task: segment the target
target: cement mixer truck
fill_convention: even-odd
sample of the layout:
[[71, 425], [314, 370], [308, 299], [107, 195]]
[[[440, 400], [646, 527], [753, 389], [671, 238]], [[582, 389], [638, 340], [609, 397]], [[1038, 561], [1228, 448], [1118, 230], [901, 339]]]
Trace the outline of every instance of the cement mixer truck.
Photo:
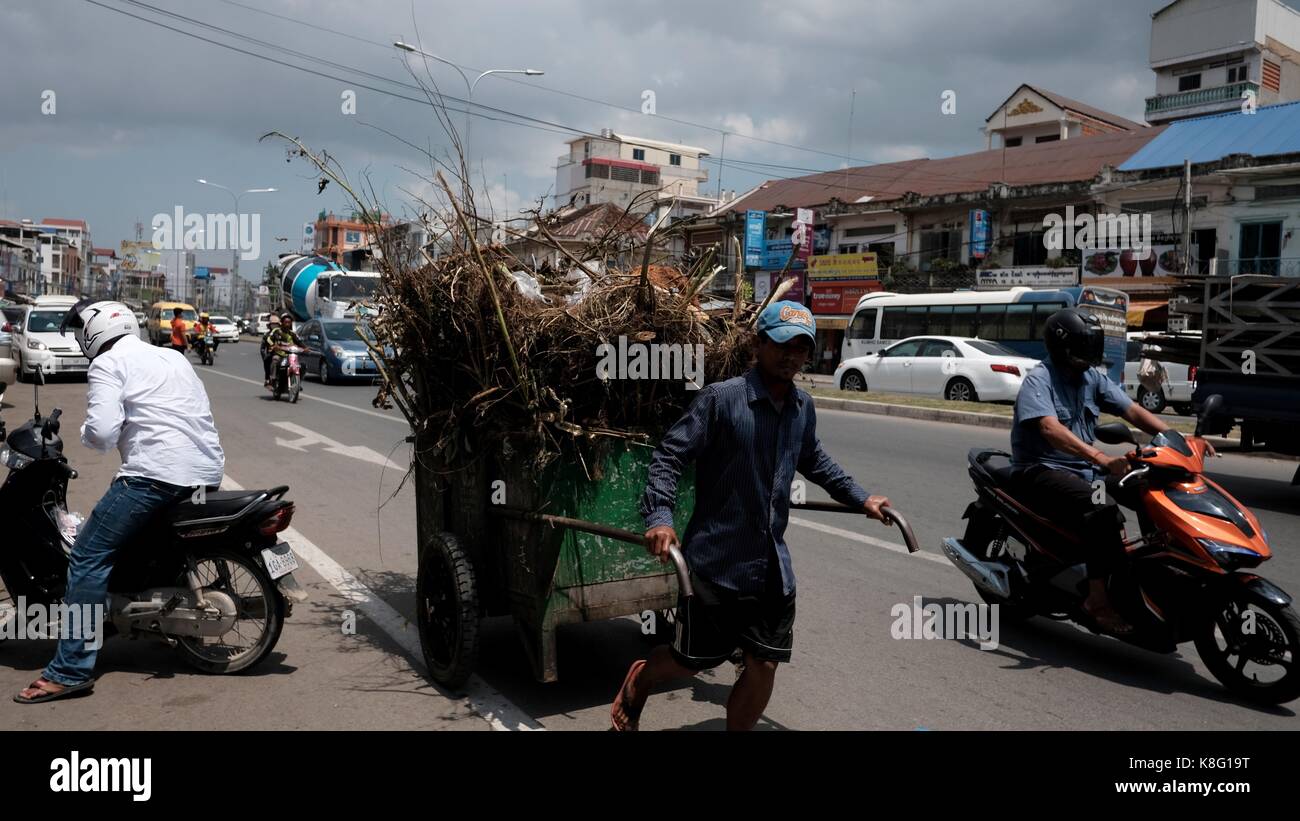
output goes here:
[[288, 311], [300, 322], [316, 318], [348, 318], [367, 313], [371, 310], [366, 304], [372, 301], [378, 287], [380, 276], [378, 272], [348, 271], [324, 256], [292, 254], [280, 255], [278, 264], [281, 272], [281, 291], [283, 308]]

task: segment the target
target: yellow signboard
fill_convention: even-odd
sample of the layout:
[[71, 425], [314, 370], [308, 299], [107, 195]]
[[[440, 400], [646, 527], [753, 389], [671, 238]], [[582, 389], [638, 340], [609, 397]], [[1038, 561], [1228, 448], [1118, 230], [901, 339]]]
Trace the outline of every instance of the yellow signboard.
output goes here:
[[873, 253], [854, 253], [850, 254], [818, 255], [810, 257], [807, 264], [809, 279], [821, 281], [878, 279], [877, 255]]

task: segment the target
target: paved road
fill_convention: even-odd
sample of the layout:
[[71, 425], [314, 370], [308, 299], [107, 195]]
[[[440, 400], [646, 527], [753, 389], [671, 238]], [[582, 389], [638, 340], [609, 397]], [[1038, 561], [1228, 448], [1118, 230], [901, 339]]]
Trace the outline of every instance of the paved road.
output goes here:
[[[628, 664], [647, 650], [637, 622], [627, 619], [564, 627], [559, 632], [560, 682], [546, 686], [533, 682], [510, 621], [492, 618], [484, 624], [479, 677], [468, 699], [448, 697], [422, 679], [412, 617], [415, 558], [415, 502], [401, 469], [409, 460], [405, 423], [396, 412], [373, 409], [369, 385], [322, 386], [310, 381], [300, 404], [272, 403], [262, 388], [256, 344], [223, 345], [215, 368], [201, 369], [226, 448], [228, 478], [245, 487], [290, 483], [297, 506], [292, 540], [312, 564], [299, 573], [313, 600], [294, 611], [272, 663], [250, 676], [213, 678], [190, 673], [157, 644], [117, 641], [106, 646], [95, 696], [67, 703], [23, 708], [0, 699], [0, 727], [125, 727], [496, 728], [604, 729], [609, 701]], [[1006, 446], [1005, 431], [823, 410], [819, 426], [825, 446], [871, 491], [886, 493], [912, 520], [925, 552], [906, 556], [895, 532], [867, 520], [833, 514], [798, 513], [789, 532], [800, 591], [794, 662], [781, 670], [763, 728], [1300, 729], [1294, 707], [1259, 710], [1228, 698], [1193, 653], [1160, 657], [1041, 618], [1023, 626], [1001, 624], [999, 648], [987, 652], [972, 642], [891, 638], [891, 608], [920, 596], [927, 604], [974, 601], [972, 586], [937, 554], [940, 538], [960, 532], [960, 515], [971, 495], [964, 457], [971, 446]], [[1213, 474], [1261, 516], [1277, 552], [1263, 572], [1287, 590], [1300, 591], [1300, 491], [1286, 485], [1295, 463], [1231, 455], [1215, 461]], [[720, 728], [733, 670], [727, 665], [652, 697], [643, 720], [644, 728]], [[83, 474], [72, 491], [72, 507], [88, 512], [116, 467], [116, 454], [98, 455], [70, 442], [68, 455]], [[49, 641], [0, 644], [0, 688], [15, 690], [35, 675], [50, 653]], [[84, 414], [84, 384], [65, 383], [43, 389], [42, 406], [63, 405], [70, 432]], [[30, 390], [14, 389], [3, 415], [12, 427], [30, 413]], [[342, 633], [344, 610], [357, 614], [357, 634]]]

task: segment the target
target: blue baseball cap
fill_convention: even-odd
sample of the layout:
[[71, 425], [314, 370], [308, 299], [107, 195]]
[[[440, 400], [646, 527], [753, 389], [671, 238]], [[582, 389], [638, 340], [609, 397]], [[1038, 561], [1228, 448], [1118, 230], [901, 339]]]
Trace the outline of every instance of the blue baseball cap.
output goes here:
[[815, 343], [815, 321], [809, 308], [799, 303], [791, 301], [781, 301], [770, 304], [760, 315], [757, 325], [757, 331], [765, 333], [770, 339], [778, 344], [784, 344], [799, 335], [806, 335]]

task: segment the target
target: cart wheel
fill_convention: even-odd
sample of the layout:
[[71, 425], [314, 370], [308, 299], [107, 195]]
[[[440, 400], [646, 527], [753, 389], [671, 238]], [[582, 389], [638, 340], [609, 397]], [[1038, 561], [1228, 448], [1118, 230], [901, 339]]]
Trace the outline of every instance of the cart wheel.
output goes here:
[[447, 688], [458, 689], [463, 686], [473, 672], [477, 659], [479, 622], [476, 579], [470, 560], [454, 535], [442, 531], [424, 549], [419, 559], [416, 585], [417, 621], [424, 659], [432, 679]]

